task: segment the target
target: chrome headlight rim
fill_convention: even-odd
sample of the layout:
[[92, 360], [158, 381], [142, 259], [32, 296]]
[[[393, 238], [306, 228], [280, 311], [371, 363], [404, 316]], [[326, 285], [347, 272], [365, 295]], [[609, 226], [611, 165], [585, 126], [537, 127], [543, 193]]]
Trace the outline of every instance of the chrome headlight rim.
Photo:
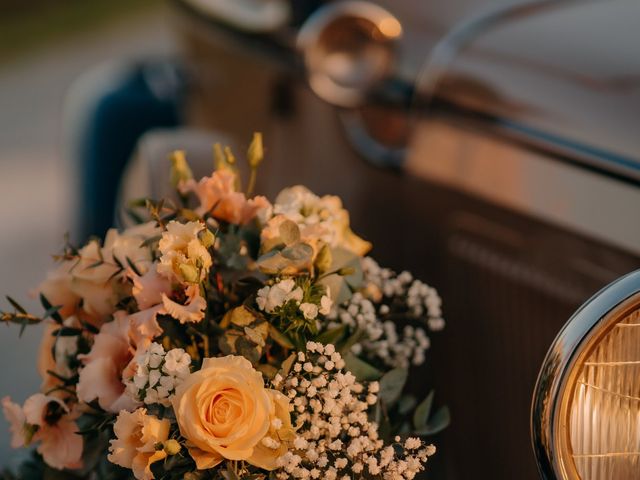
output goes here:
[[571, 443], [569, 437], [569, 407], [573, 398], [574, 390], [568, 387], [573, 386], [580, 370], [576, 368], [593, 351], [599, 340], [606, 336], [617, 323], [640, 306], [640, 269], [622, 277], [602, 289], [578, 309], [564, 326], [553, 342], [543, 362], [534, 391], [531, 414], [531, 429], [533, 448], [541, 477], [545, 480], [581, 480], [571, 457]]

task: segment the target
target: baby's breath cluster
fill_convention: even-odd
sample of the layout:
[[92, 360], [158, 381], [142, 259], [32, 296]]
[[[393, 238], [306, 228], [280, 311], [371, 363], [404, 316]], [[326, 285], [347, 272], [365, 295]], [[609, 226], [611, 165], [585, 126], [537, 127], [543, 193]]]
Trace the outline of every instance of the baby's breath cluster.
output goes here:
[[412, 365], [418, 366], [424, 363], [426, 351], [430, 346], [430, 340], [424, 327], [407, 324], [403, 325], [398, 323], [399, 316], [408, 320], [422, 320], [430, 330], [436, 331], [444, 327], [441, 308], [441, 299], [435, 290], [419, 280], [415, 280], [409, 272], [403, 272], [397, 276], [391, 269], [381, 268], [371, 257], [365, 257], [362, 261], [366, 287], [362, 293], [356, 293], [346, 302], [333, 311], [330, 316], [331, 323], [329, 328], [345, 325], [353, 331], [357, 329], [363, 333], [362, 340], [352, 346], [353, 353], [368, 359], [376, 363], [381, 362], [387, 366], [407, 368]]
[[442, 317], [442, 301], [436, 290], [423, 282], [414, 278], [410, 272], [404, 271], [398, 275], [392, 269], [382, 268], [372, 257], [364, 257], [362, 261], [363, 270], [366, 282], [378, 288], [385, 297], [400, 299], [405, 298], [408, 309], [413, 316], [426, 318], [430, 329], [435, 331], [444, 328], [444, 321]]
[[147, 350], [137, 355], [134, 360], [136, 367], [135, 373], [130, 379], [125, 381], [127, 391], [132, 398], [148, 405], [157, 403], [168, 407], [176, 388], [190, 373], [191, 357], [181, 348], [170, 349], [167, 353], [159, 343], [151, 343]]
[[372, 382], [367, 385], [358, 382], [352, 374], [344, 371], [344, 361], [333, 345], [307, 342], [307, 353], [300, 352], [287, 378], [276, 376], [274, 386], [281, 389], [290, 399], [294, 410], [292, 414], [297, 432], [292, 449], [279, 458], [278, 462], [282, 469], [275, 476], [283, 480], [293, 478], [305, 479], [348, 480], [355, 478], [378, 478], [388, 480], [412, 479], [422, 470], [429, 456], [435, 453], [435, 447], [426, 445], [418, 438], [410, 438], [402, 444], [386, 445], [379, 436], [377, 424], [369, 420], [368, 410], [377, 403], [378, 382]]

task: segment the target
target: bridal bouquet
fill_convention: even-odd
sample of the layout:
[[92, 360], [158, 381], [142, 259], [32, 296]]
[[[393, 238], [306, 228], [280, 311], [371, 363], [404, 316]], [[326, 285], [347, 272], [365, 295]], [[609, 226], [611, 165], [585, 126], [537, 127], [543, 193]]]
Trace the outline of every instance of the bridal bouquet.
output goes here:
[[422, 400], [404, 390], [410, 366], [423, 364], [429, 344], [428, 330], [442, 329], [441, 302], [435, 290], [405, 272], [398, 275], [365, 256], [372, 246], [351, 231], [348, 214], [336, 196], [319, 197], [300, 185], [282, 190], [273, 203], [252, 193], [263, 152], [260, 134], [256, 134], [247, 153], [250, 175], [245, 189], [231, 149], [215, 146], [216, 169], [211, 176], [195, 181], [182, 151], [173, 153], [171, 178], [176, 190], [176, 201], [135, 201], [130, 212], [139, 224], [123, 231], [110, 230], [103, 242], [95, 238], [80, 248], [66, 244], [57, 266], [37, 291], [45, 313], [33, 316], [10, 297], [11, 311], [0, 312], [1, 320], [21, 325], [45, 324], [38, 367], [43, 379], [40, 391], [20, 405], [5, 397], [1, 403], [11, 430], [13, 448], [35, 446], [32, 458], [17, 473], [5, 472], [0, 478], [175, 479], [411, 479], [422, 470], [436, 448], [421, 439], [445, 427], [448, 416], [445, 408], [432, 413], [433, 393]]

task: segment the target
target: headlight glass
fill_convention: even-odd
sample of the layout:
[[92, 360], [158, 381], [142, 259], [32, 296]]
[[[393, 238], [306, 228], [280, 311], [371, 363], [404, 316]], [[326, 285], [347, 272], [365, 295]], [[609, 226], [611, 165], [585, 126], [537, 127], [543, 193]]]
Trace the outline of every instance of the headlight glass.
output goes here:
[[640, 478], [640, 309], [625, 313], [617, 319], [613, 319], [602, 335], [596, 335], [582, 359], [576, 364], [575, 372], [568, 384], [566, 402], [568, 444], [565, 453], [572, 459], [580, 480], [630, 480]]

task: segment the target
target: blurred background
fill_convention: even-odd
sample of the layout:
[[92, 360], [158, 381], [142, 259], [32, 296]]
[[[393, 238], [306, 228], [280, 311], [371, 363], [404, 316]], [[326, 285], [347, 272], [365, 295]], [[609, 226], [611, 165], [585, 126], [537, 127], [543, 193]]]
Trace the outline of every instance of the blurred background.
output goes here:
[[[43, 278], [67, 231], [75, 241], [103, 234], [109, 226], [127, 223], [118, 212], [128, 199], [148, 194], [158, 198], [167, 192], [168, 152], [183, 147], [197, 174], [209, 174], [211, 143], [221, 140], [243, 152], [255, 130], [264, 132], [268, 158], [260, 177], [260, 192], [272, 196], [288, 184], [304, 183], [319, 194], [340, 194], [351, 213], [354, 230], [375, 244], [374, 256], [386, 267], [409, 269], [441, 291], [447, 328], [432, 338], [433, 349], [416, 390], [437, 390], [437, 403], [451, 406], [452, 425], [434, 440], [439, 448], [430, 479], [538, 478], [529, 439], [529, 407], [536, 376], [547, 348], [568, 317], [587, 298], [615, 278], [640, 266], [640, 137], [637, 132], [640, 109], [639, 3], [635, 0], [592, 1], [512, 0], [384, 0], [365, 2], [306, 0], [42, 0], [34, 1], [0, 0], [0, 221], [3, 227], [0, 239], [0, 290], [38, 310], [27, 294]], [[0, 338], [0, 393], [21, 402], [40, 384], [34, 368], [40, 331], [29, 328], [18, 342], [18, 328], [6, 328]], [[16, 462], [3, 419], [0, 423], [0, 465]]]
[[[37, 311], [39, 304], [27, 295], [44, 277], [53, 264], [52, 255], [60, 250], [65, 232], [71, 232], [76, 222], [79, 178], [65, 138], [65, 106], [75, 82], [98, 64], [106, 68], [112, 62], [128, 62], [171, 54], [176, 49], [168, 23], [166, 3], [151, 0], [100, 0], [88, 2], [73, 0], [38, 0], [34, 1], [0, 0], [0, 133], [0, 218], [3, 233], [0, 237], [0, 290]], [[0, 371], [1, 396], [9, 395], [21, 402], [38, 387], [40, 380], [35, 369], [40, 328], [27, 329], [19, 341], [18, 329], [2, 326], [0, 337], [0, 356], [3, 367]], [[23, 452], [11, 451], [5, 421], [1, 418], [0, 465], [15, 464]]]

